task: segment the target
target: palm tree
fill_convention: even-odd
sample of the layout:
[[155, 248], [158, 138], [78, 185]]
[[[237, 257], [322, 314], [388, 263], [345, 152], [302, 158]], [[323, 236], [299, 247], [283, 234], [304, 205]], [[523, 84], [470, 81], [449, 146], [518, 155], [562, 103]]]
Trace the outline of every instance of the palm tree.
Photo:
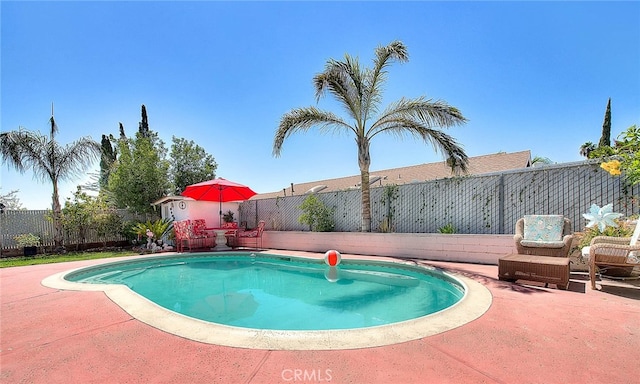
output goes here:
[[585, 142], [580, 148], [580, 155], [584, 157], [589, 158], [590, 153], [594, 151], [596, 148], [595, 144], [594, 144], [591, 142]]
[[65, 180], [69, 180], [80, 175], [89, 167], [91, 163], [99, 158], [101, 151], [100, 145], [89, 137], [84, 137], [63, 147], [54, 139], [58, 129], [52, 113], [49, 123], [51, 127], [49, 136], [43, 135], [39, 132], [34, 132], [20, 128], [14, 131], [0, 133], [0, 154], [4, 162], [16, 169], [19, 173], [23, 173], [30, 168], [35, 178], [45, 182], [50, 181], [53, 187], [52, 202], [55, 247], [57, 251], [63, 249], [63, 234], [61, 220], [61, 207], [59, 199], [58, 182]]
[[[305, 132], [315, 126], [322, 132], [340, 133], [344, 131], [354, 133], [358, 151], [358, 160], [361, 177], [362, 215], [362, 231], [367, 232], [371, 230], [370, 188], [369, 183], [370, 149], [371, 140], [379, 134], [387, 133], [400, 137], [409, 135], [432, 144], [435, 150], [441, 152], [446, 156], [448, 163], [465, 172], [469, 158], [455, 139], [434, 127], [449, 127], [463, 124], [466, 120], [457, 108], [450, 106], [442, 101], [433, 101], [420, 97], [413, 99], [402, 98], [389, 106], [379, 113], [383, 87], [386, 80], [386, 69], [393, 61], [408, 62], [408, 54], [405, 45], [399, 41], [395, 41], [386, 46], [380, 46], [376, 49], [372, 68], [362, 68], [357, 60], [346, 53], [344, 61], [328, 60], [324, 71], [314, 76], [314, 84], [316, 92], [316, 102], [327, 92], [334, 96], [345, 108], [352, 122], [348, 122], [335, 114], [312, 107], [296, 108], [283, 115], [274, 138], [273, 153], [275, 157], [279, 157], [285, 139], [295, 132]], [[374, 115], [379, 118], [373, 120]]]
[[532, 159], [531, 164], [532, 166], [543, 165], [548, 165], [553, 163], [549, 158], [540, 156], [536, 156]]

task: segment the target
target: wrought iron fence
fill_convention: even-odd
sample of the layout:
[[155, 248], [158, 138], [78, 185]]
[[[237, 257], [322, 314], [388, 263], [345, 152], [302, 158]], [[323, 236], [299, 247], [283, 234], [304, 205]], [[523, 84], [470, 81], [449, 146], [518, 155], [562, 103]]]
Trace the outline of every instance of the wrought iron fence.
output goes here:
[[[640, 186], [628, 187], [621, 177], [613, 177], [594, 163], [585, 162], [537, 167], [489, 175], [455, 177], [431, 181], [398, 185], [395, 193], [385, 193], [385, 187], [371, 188], [372, 231], [392, 231], [402, 233], [435, 233], [447, 225], [455, 228], [456, 233], [471, 234], [513, 234], [516, 220], [526, 214], [561, 214], [572, 220], [574, 231], [580, 231], [586, 223], [581, 214], [587, 212], [592, 204], [604, 205], [613, 202], [614, 210], [627, 216], [638, 214]], [[259, 220], [266, 220], [266, 229], [303, 231], [310, 229], [297, 221], [302, 212], [299, 208], [307, 195], [300, 195], [247, 201], [240, 205], [240, 221], [246, 221], [249, 226], [255, 226]], [[359, 189], [315, 194], [320, 200], [334, 211], [335, 231], [359, 231], [361, 227], [361, 198]]]
[[[487, 175], [457, 177], [395, 186], [395, 193], [389, 193], [388, 186], [371, 188], [372, 231], [392, 231], [400, 233], [434, 233], [446, 226], [452, 226], [458, 234], [512, 234], [516, 220], [526, 214], [561, 214], [571, 219], [575, 231], [581, 230], [586, 223], [582, 216], [592, 204], [604, 205], [613, 202], [614, 210], [627, 216], [638, 214], [640, 186], [628, 187], [620, 177], [613, 177], [592, 162], [547, 166]], [[300, 195], [247, 201], [239, 205], [239, 220], [254, 228], [260, 219], [266, 221], [266, 229], [306, 231], [310, 229], [297, 221], [302, 212], [299, 208], [307, 195]], [[17, 248], [14, 237], [24, 233], [32, 233], [40, 237], [42, 246], [53, 246], [53, 224], [47, 217], [47, 210], [5, 210], [0, 216], [0, 237], [2, 249]], [[359, 189], [334, 192], [318, 193], [317, 197], [326, 205], [333, 209], [334, 231], [353, 232], [361, 230], [361, 198]], [[92, 231], [88, 231], [82, 236], [78, 233], [65, 233], [65, 244], [69, 245], [84, 242], [120, 241], [128, 239], [121, 235], [105, 238]], [[122, 209], [119, 213], [124, 220], [146, 221], [149, 217], [134, 217]]]

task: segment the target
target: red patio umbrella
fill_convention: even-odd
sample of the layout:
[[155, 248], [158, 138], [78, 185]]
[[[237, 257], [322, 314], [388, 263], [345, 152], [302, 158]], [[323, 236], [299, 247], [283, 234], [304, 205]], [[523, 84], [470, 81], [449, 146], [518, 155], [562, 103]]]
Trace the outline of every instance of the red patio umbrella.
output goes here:
[[194, 198], [194, 200], [209, 201], [220, 201], [220, 219], [222, 216], [222, 202], [239, 201], [246, 200], [257, 194], [247, 186], [227, 180], [223, 178], [217, 178], [188, 186], [181, 194], [182, 196]]

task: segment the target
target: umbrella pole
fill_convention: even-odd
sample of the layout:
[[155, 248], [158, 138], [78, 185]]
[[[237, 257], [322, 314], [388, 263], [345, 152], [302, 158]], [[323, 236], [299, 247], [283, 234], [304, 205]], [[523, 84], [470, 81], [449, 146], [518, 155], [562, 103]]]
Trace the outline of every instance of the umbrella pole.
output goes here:
[[219, 227], [222, 228], [222, 189], [224, 188], [220, 187], [219, 188]]

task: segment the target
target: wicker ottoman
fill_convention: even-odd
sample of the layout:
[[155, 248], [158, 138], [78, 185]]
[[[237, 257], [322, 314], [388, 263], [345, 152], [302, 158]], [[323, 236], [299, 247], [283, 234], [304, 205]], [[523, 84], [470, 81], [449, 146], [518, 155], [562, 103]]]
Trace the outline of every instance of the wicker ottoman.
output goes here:
[[565, 289], [568, 287], [570, 272], [570, 259], [567, 257], [542, 256], [533, 255], [511, 254], [499, 259], [499, 280], [511, 281], [515, 281], [519, 279], [539, 282], [556, 284], [559, 289]]

